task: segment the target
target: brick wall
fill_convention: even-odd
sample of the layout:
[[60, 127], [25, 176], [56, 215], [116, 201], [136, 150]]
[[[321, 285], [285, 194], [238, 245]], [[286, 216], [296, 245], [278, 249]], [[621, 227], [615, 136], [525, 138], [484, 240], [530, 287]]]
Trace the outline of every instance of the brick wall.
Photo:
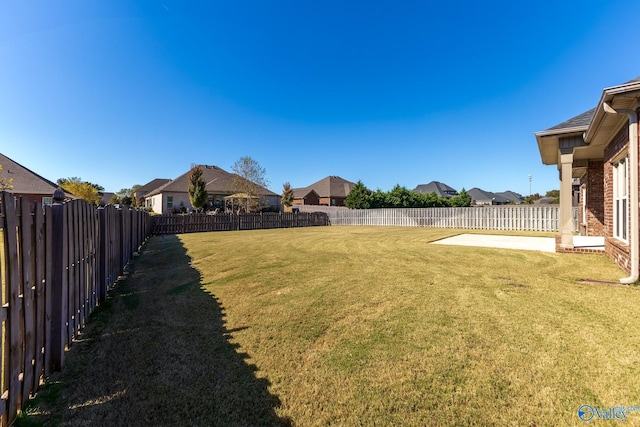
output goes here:
[[604, 177], [603, 181], [604, 205], [604, 234], [606, 238], [605, 243], [605, 251], [612, 260], [628, 273], [630, 272], [630, 254], [629, 245], [614, 238], [613, 235], [613, 168], [611, 161], [617, 157], [623, 150], [628, 149], [629, 139], [628, 126], [623, 126], [605, 149], [604, 156]]
[[[604, 162], [600, 161], [590, 160], [586, 175], [582, 178], [580, 188], [580, 199], [578, 203], [579, 211], [578, 217], [580, 218], [580, 229], [581, 233], [587, 236], [604, 236], [604, 220], [605, 214], [604, 203]], [[584, 202], [582, 195], [582, 189], [585, 186], [587, 190], [587, 204], [586, 221], [583, 220], [582, 210]]]

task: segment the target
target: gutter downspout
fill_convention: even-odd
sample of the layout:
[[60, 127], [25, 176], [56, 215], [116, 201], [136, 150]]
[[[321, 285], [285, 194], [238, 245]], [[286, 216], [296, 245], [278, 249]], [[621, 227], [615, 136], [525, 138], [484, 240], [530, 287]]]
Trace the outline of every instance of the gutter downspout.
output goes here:
[[620, 279], [621, 284], [629, 284], [637, 282], [640, 275], [640, 242], [639, 205], [639, 189], [638, 168], [639, 164], [638, 155], [638, 115], [635, 110], [625, 109], [614, 110], [611, 105], [605, 102], [603, 105], [605, 112], [615, 114], [627, 114], [629, 119], [629, 165], [631, 173], [630, 192], [630, 217], [631, 221], [630, 228], [631, 243], [630, 247], [631, 269], [631, 273], [629, 277]]

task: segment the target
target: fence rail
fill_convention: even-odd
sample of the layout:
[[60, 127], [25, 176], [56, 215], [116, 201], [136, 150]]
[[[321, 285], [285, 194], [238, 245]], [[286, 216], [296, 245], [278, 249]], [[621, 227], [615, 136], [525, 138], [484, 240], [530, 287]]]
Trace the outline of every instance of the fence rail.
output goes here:
[[153, 225], [153, 234], [177, 234], [198, 232], [248, 230], [261, 229], [284, 228], [319, 226], [329, 226], [328, 215], [320, 212], [312, 213], [254, 213], [232, 214], [218, 214], [214, 215], [200, 214], [178, 215], [158, 215], [152, 217]]
[[45, 207], [5, 192], [0, 192], [0, 271], [1, 299], [0, 318], [3, 328], [1, 347], [2, 355], [0, 425], [5, 426], [14, 421], [24, 399], [37, 390], [40, 382], [52, 372], [63, 367], [65, 351], [84, 328], [89, 315], [122, 273], [126, 264], [151, 233], [150, 216], [145, 212], [111, 207], [98, 208], [80, 199]]
[[[557, 232], [559, 221], [559, 205], [521, 205], [491, 206], [460, 208], [404, 208], [382, 209], [349, 209], [341, 207], [305, 206], [297, 206], [301, 212], [316, 211], [321, 211], [328, 214], [331, 225], [390, 226], [477, 229], [515, 231], [530, 231]], [[577, 232], [577, 209], [573, 208], [573, 230]]]

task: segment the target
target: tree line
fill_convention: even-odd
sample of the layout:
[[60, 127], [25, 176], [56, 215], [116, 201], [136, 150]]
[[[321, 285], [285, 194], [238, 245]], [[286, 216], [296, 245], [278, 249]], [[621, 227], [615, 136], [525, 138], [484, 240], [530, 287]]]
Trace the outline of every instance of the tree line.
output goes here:
[[423, 194], [412, 191], [398, 184], [389, 191], [385, 192], [379, 189], [375, 191], [370, 190], [359, 180], [350, 191], [345, 200], [346, 207], [353, 209], [396, 208], [415, 208], [438, 207], [467, 207], [471, 205], [472, 198], [463, 187], [459, 194], [450, 198], [441, 197], [434, 193]]

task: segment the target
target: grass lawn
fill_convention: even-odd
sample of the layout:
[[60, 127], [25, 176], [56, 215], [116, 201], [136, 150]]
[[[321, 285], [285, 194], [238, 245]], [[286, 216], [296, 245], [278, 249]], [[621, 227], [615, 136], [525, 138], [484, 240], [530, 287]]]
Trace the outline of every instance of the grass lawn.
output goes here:
[[[454, 230], [407, 228], [319, 227], [299, 229], [206, 233], [153, 237], [134, 261], [131, 274], [114, 289], [107, 304], [94, 315], [84, 337], [68, 353], [66, 370], [53, 376], [35, 401], [29, 403], [17, 425], [56, 423], [80, 424], [84, 422], [156, 425], [405, 425], [582, 425], [576, 413], [581, 404], [603, 407], [640, 405], [640, 288], [586, 284], [577, 279], [614, 281], [626, 275], [603, 255], [554, 254], [530, 251], [429, 245], [430, 241], [458, 233]], [[640, 424], [640, 412], [631, 413], [626, 422]]]

